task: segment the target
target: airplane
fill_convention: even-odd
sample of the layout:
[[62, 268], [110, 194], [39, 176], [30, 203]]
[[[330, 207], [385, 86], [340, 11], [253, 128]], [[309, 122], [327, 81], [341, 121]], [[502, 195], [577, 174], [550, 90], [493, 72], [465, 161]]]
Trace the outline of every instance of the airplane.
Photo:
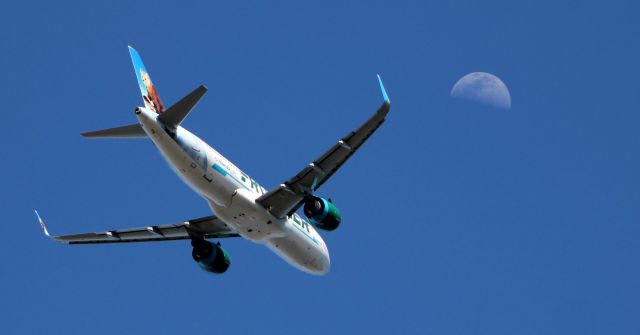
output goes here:
[[[178, 240], [190, 239], [192, 247], [192, 258], [202, 269], [210, 273], [219, 274], [226, 272], [230, 265], [230, 255], [219, 242], [213, 243], [207, 239], [241, 237], [265, 246], [293, 266], [305, 272], [315, 275], [324, 275], [330, 270], [330, 258], [327, 246], [317, 230], [334, 231], [341, 222], [341, 213], [331, 199], [316, 196], [315, 192], [340, 168], [383, 123], [390, 109], [390, 101], [379, 74], [378, 81], [384, 100], [378, 111], [356, 130], [350, 132], [297, 174], [278, 186], [268, 191], [205, 142], [180, 125], [207, 91], [206, 86], [200, 86], [172, 106], [165, 108], [137, 51], [129, 45], [129, 51], [144, 104], [134, 110], [139, 123], [84, 133], [85, 138], [147, 138], [151, 140], [172, 169], [190, 188], [206, 200], [214, 214], [174, 224], [156, 225], [137, 228], [112, 230], [102, 232], [55, 236], [50, 235], [44, 221], [36, 210], [36, 217], [45, 235], [57, 241], [69, 244], [121, 243]], [[304, 218], [296, 212], [303, 206]]]

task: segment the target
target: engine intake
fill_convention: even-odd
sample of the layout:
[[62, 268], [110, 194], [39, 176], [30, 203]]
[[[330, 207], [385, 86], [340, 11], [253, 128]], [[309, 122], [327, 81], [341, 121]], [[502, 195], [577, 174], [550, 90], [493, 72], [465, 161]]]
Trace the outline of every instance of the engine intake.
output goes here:
[[305, 200], [304, 209], [304, 213], [311, 222], [312, 223], [319, 228], [324, 230], [331, 231], [335, 230], [339, 225], [341, 221], [341, 215], [339, 210], [332, 202], [320, 197], [309, 197]]
[[193, 248], [192, 253], [193, 258], [202, 269], [208, 272], [219, 274], [226, 272], [230, 265], [230, 256], [226, 250], [224, 250], [219, 242], [215, 244], [205, 240], [200, 240], [192, 239], [192, 244]]

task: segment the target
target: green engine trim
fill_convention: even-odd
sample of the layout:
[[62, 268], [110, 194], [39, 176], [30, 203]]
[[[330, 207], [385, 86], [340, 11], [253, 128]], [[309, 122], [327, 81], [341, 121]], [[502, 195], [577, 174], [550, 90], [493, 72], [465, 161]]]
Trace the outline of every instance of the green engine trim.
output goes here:
[[212, 273], [219, 274], [226, 272], [230, 265], [231, 259], [230, 254], [219, 244], [212, 244], [211, 242], [205, 241], [207, 243], [211, 244], [212, 248], [211, 253], [207, 258], [197, 261], [198, 266], [205, 271]]
[[341, 214], [339, 209], [331, 202], [326, 199], [318, 197], [314, 197], [309, 200], [314, 201], [320, 201], [322, 205], [322, 212], [318, 214], [311, 217], [308, 217], [310, 221], [320, 229], [329, 230], [333, 230], [337, 228], [341, 221]]

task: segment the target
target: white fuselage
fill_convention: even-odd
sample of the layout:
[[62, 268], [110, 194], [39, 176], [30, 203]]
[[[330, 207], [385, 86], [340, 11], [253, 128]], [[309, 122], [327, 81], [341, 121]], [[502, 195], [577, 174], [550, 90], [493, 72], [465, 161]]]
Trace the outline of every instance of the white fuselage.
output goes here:
[[206, 199], [214, 213], [233, 230], [246, 239], [265, 245], [292, 265], [306, 272], [314, 274], [326, 274], [330, 267], [330, 258], [326, 244], [311, 224], [295, 213], [283, 219], [277, 219], [255, 200], [267, 191], [206, 143], [192, 133], [181, 127], [167, 131], [162, 123], [157, 120], [158, 114], [148, 109], [140, 107], [135, 111], [144, 130], [173, 169], [189, 187]]

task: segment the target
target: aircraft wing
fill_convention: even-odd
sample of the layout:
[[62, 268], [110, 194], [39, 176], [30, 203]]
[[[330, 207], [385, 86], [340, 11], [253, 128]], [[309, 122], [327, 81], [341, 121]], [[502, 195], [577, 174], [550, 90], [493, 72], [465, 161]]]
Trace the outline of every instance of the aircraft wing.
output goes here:
[[384, 102], [374, 115], [360, 127], [356, 130], [349, 133], [318, 158], [289, 180], [255, 200], [264, 206], [277, 218], [282, 218], [295, 212], [301, 205], [306, 195], [312, 194], [340, 168], [377, 129], [384, 121], [390, 109], [390, 101], [385, 90], [380, 76], [378, 76], [379, 83], [384, 98]]
[[36, 210], [36, 212], [39, 222], [46, 235], [57, 241], [70, 244], [87, 244], [110, 243], [139, 242], [164, 241], [171, 240], [189, 239], [193, 236], [204, 238], [215, 238], [238, 237], [239, 235], [227, 227], [220, 219], [215, 216], [209, 216], [187, 221], [181, 223], [143, 227], [92, 233], [86, 233], [58, 236], [50, 236], [48, 230]]

